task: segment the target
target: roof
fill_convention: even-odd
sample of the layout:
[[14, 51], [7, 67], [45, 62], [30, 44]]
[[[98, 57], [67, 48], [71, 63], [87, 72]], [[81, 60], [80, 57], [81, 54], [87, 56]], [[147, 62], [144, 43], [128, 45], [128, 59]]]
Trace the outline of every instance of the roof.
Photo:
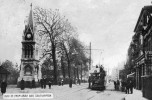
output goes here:
[[149, 6], [144, 6], [141, 11], [137, 22], [135, 27], [134, 32], [136, 32], [138, 28], [139, 26], [140, 28], [139, 24], [140, 25], [141, 20], [143, 17], [143, 16], [146, 12], [144, 11], [149, 11], [147, 12], [152, 13], [152, 6], [151, 5]]
[[34, 31], [34, 27], [33, 16], [32, 5], [31, 3], [31, 8], [28, 18], [28, 22], [26, 26], [25, 27], [25, 34], [30, 28], [30, 30], [32, 33], [33, 35]]
[[33, 15], [32, 6], [31, 4], [31, 9], [29, 14], [28, 23], [29, 27], [33, 30]]
[[6, 70], [6, 69], [1, 66], [0, 67], [0, 74], [10, 74], [10, 72]]

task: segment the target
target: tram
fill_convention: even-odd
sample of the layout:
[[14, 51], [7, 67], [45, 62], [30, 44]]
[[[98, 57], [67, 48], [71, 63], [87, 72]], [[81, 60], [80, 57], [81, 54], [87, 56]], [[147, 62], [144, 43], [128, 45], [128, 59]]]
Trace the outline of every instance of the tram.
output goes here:
[[89, 80], [89, 88], [92, 89], [101, 90], [105, 90], [105, 84], [106, 86], [105, 78], [106, 74], [104, 70], [102, 69], [104, 68], [100, 68], [100, 70], [98, 73], [96, 70], [92, 73], [90, 73]]

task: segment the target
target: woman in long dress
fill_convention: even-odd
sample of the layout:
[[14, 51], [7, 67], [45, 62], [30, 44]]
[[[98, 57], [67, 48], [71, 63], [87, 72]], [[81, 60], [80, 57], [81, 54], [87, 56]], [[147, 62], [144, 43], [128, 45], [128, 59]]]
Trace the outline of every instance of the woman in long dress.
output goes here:
[[3, 80], [1, 84], [1, 90], [2, 96], [6, 91], [7, 83]]

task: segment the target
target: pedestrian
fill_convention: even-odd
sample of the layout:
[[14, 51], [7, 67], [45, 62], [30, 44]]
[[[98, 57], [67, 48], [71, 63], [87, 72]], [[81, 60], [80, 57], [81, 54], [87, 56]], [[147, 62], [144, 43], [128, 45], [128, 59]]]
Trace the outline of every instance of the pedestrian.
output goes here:
[[35, 79], [33, 79], [32, 82], [32, 88], [35, 88]]
[[51, 88], [52, 82], [50, 81], [48, 82], [49, 88], [50, 90]]
[[120, 83], [118, 79], [116, 85], [117, 87], [118, 92], [119, 91]]
[[46, 78], [42, 79], [44, 80], [44, 90], [46, 88], [47, 80]]
[[69, 87], [72, 88], [72, 79], [70, 77], [69, 83]]
[[129, 88], [132, 95], [133, 92], [133, 88], [134, 86], [133, 85], [133, 81], [130, 80], [129, 84]]
[[1, 90], [2, 96], [6, 91], [7, 83], [3, 80], [1, 84]]
[[42, 78], [40, 81], [41, 87], [43, 89], [44, 82]]
[[114, 87], [116, 91], [116, 81], [114, 81]]
[[122, 92], [124, 92], [125, 91], [126, 83], [125, 81], [122, 81]]
[[126, 94], [129, 94], [129, 82], [126, 82]]
[[81, 84], [80, 81], [80, 79], [78, 79], [79, 86]]
[[25, 86], [25, 83], [22, 77], [21, 83], [21, 87], [20, 85], [21, 90], [24, 90]]

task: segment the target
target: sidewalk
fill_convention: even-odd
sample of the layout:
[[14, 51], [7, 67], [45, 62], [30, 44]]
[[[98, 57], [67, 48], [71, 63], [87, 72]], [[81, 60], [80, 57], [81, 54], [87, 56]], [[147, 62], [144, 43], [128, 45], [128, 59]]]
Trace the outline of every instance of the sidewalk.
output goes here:
[[127, 94], [124, 100], [149, 100], [147, 99], [142, 96], [142, 92], [143, 91], [134, 89], [133, 92], [133, 94]]
[[[54, 99], [57, 100], [62, 97], [69, 95], [69, 94], [80, 90], [88, 87], [88, 84], [86, 83], [81, 83], [81, 85], [77, 85], [73, 84], [71, 89], [70, 87], [69, 89], [69, 84], [66, 84], [62, 86], [54, 85], [50, 88], [52, 89], [49, 89], [48, 84], [46, 88], [47, 89], [41, 89], [41, 87], [38, 87], [34, 89], [28, 88], [24, 88], [26, 89], [22, 90], [15, 85], [8, 85], [6, 92], [7, 93], [53, 93]], [[0, 92], [0, 100], [4, 99], [3, 98], [2, 94]], [[24, 99], [24, 100], [28, 100], [27, 99]], [[29, 100], [30, 100], [32, 99], [28, 99]]]

